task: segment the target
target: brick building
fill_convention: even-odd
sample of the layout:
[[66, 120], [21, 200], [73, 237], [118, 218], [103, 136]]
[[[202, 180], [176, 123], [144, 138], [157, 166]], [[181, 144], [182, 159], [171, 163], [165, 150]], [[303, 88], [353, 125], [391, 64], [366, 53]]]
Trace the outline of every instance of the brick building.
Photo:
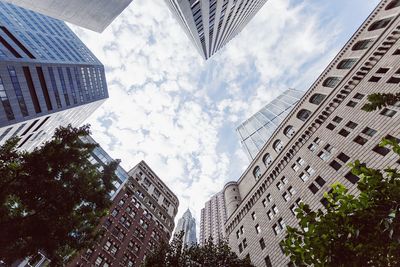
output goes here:
[[143, 160], [128, 172], [129, 177], [118, 192], [113, 198], [113, 203], [110, 209], [110, 214], [101, 220], [101, 227], [104, 232], [101, 238], [93, 247], [82, 252], [72, 260], [69, 266], [139, 266], [142, 262], [144, 258], [161, 240], [168, 241], [172, 234], [174, 227], [174, 220], [179, 204], [177, 197], [173, 193], [150, 168]]
[[367, 101], [367, 95], [377, 92], [399, 92], [400, 76], [400, 0], [382, 0], [351, 38], [331, 62], [275, 131], [239, 179], [225, 185], [224, 192], [228, 218], [225, 227], [230, 246], [242, 258], [249, 256], [255, 266], [292, 266], [278, 244], [285, 236], [285, 225], [297, 226], [294, 210], [300, 201], [307, 203], [314, 209], [324, 209], [325, 202], [323, 195], [335, 181], [345, 185], [351, 193], [357, 193], [356, 184], [359, 178], [352, 175], [347, 164], [357, 159], [374, 168], [396, 167], [399, 163], [397, 157], [387, 148], [377, 146], [383, 137], [400, 137], [400, 104], [369, 113], [360, 109]]

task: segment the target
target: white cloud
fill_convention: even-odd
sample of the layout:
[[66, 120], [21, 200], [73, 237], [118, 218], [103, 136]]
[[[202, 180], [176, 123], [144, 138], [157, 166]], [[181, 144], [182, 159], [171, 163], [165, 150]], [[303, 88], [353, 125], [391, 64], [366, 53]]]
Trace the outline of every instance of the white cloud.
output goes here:
[[[287, 88], [294, 86], [305, 89], [333, 56], [329, 51], [338, 46], [334, 41], [341, 29], [334, 15], [329, 21], [321, 15], [327, 11], [313, 1], [302, 1], [294, 5], [289, 0], [269, 1], [243, 31], [224, 48], [207, 62], [202, 60], [162, 1], [136, 0], [101, 35], [74, 27], [76, 32], [105, 66], [110, 98], [90, 119], [94, 137], [113, 157], [122, 159], [122, 165], [128, 170], [144, 158], [151, 167], [179, 197], [181, 205], [177, 218], [181, 216], [188, 206], [194, 211], [199, 226], [200, 210], [211, 195], [222, 189], [225, 182], [238, 179], [247, 164], [246, 156], [239, 148], [239, 143], [234, 129], [237, 125]], [[325, 27], [320, 26], [323, 18]], [[364, 0], [357, 0], [361, 5]]]

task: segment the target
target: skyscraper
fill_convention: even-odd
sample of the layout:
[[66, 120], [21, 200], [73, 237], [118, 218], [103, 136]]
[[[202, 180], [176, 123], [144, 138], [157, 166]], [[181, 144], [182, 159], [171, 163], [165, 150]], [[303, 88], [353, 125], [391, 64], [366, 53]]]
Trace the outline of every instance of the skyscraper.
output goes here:
[[276, 98], [266, 105], [259, 111], [241, 124], [236, 130], [238, 134], [243, 148], [250, 161], [253, 160], [269, 139], [275, 130], [298, 102], [304, 93], [305, 92], [293, 89], [288, 89]]
[[357, 184], [360, 178], [352, 173], [348, 163], [358, 160], [373, 168], [384, 169], [389, 167], [398, 168], [400, 161], [388, 147], [380, 147], [379, 143], [384, 138], [396, 139], [400, 143], [400, 102], [368, 113], [361, 108], [368, 102], [367, 95], [374, 93], [399, 93], [400, 77], [400, 0], [383, 0], [378, 5], [346, 44], [330, 63], [284, 120], [280, 124], [264, 146], [238, 180], [225, 185], [224, 192], [228, 218], [225, 227], [231, 248], [242, 258], [249, 256], [254, 266], [295, 266], [283, 252], [279, 244], [286, 237], [286, 225], [297, 226], [296, 209], [300, 202], [308, 203], [312, 210], [324, 209], [327, 204], [324, 193], [330, 191], [333, 183], [340, 182], [353, 194], [359, 194]]
[[102, 218], [99, 228], [103, 231], [101, 238], [95, 242], [92, 247], [80, 252], [67, 266], [73, 267], [78, 266], [127, 266], [132, 267], [141, 265], [146, 255], [162, 242], [168, 242], [172, 234], [175, 225], [174, 220], [179, 206], [179, 202], [176, 196], [151, 169], [143, 160], [127, 173], [121, 168], [120, 170], [123, 176], [127, 178], [120, 188], [114, 195], [109, 215]]
[[2, 0], [39, 13], [58, 19], [69, 22], [74, 24], [97, 32], [101, 32], [126, 8], [133, 0], [84, 0], [86, 1], [78, 0], [42, 0], [38, 1], [26, 0]]
[[0, 96], [1, 100], [0, 109], [0, 145], [13, 135], [21, 138], [18, 148], [30, 150], [50, 138], [57, 126], [70, 124], [77, 127], [100, 106], [108, 96], [104, 68], [102, 64], [63, 22], [8, 3], [0, 1]]
[[184, 244], [190, 246], [197, 243], [196, 230], [196, 224], [195, 219], [188, 208], [183, 215], [178, 221], [175, 231], [175, 235], [180, 233], [182, 231], [184, 232], [183, 241]]
[[241, 31], [267, 1], [268, 0], [190, 0], [186, 1], [176, 0], [165, 0], [172, 13], [176, 18], [188, 37], [205, 60], [210, 57], [220, 49]]
[[205, 207], [201, 211], [201, 216], [199, 240], [200, 245], [204, 245], [207, 240], [211, 237], [214, 243], [217, 244], [221, 240], [225, 238], [225, 231], [224, 224], [226, 220], [226, 215], [225, 202], [223, 192], [220, 192], [212, 196], [210, 200], [205, 203]]

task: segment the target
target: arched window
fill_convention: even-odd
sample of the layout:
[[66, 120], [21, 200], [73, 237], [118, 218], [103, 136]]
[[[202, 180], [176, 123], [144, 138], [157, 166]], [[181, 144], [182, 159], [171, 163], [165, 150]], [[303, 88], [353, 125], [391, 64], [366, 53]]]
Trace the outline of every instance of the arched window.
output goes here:
[[300, 110], [297, 114], [297, 118], [303, 121], [306, 121], [311, 114], [311, 111], [304, 109]]
[[273, 145], [273, 146], [276, 152], [278, 152], [278, 153], [283, 149], [283, 145], [282, 141], [278, 139], [279, 140], [276, 140]]
[[329, 77], [326, 79], [325, 80], [322, 85], [326, 87], [328, 87], [332, 88], [336, 87], [336, 85], [340, 82], [341, 78], [337, 77]]
[[272, 160], [272, 158], [270, 154], [268, 153], [264, 155], [262, 161], [263, 159], [263, 164], [264, 162], [265, 166], [269, 166], [271, 164]]
[[398, 7], [400, 6], [400, 0], [394, 0], [388, 4], [385, 9], [386, 10], [387, 10]]
[[288, 137], [290, 138], [291, 137], [295, 134], [295, 131], [293, 126], [290, 125], [286, 127], [284, 131], [284, 134]]
[[318, 105], [323, 101], [326, 96], [327, 95], [317, 93], [313, 95], [312, 95], [309, 101], [309, 102], [313, 104]]
[[261, 177], [261, 168], [258, 166], [256, 166], [253, 171], [253, 176], [257, 179]]
[[337, 67], [337, 69], [350, 69], [357, 61], [357, 59], [353, 58], [349, 58], [351, 59], [345, 59], [340, 62]]
[[352, 49], [353, 51], [366, 49], [370, 47], [370, 46], [373, 42], [375, 40], [371, 39], [367, 39], [359, 41], [352, 47]]
[[386, 18], [376, 21], [370, 25], [370, 28], [369, 26], [368, 31], [371, 31], [383, 28], [387, 26], [390, 22], [392, 19], [392, 17], [388, 18]]

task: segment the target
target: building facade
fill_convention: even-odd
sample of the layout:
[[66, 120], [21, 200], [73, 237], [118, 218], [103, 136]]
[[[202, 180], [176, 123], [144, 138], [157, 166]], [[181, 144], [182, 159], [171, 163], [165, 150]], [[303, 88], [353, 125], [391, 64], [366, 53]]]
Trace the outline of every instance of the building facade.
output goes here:
[[256, 157], [259, 152], [272, 135], [275, 130], [286, 117], [290, 111], [298, 102], [305, 92], [293, 89], [288, 89], [281, 94], [248, 119], [241, 124], [236, 130], [239, 137], [242, 147], [251, 162]]
[[186, 1], [178, 0], [165, 0], [169, 8], [178, 21], [178, 22], [184, 30], [186, 34], [203, 58], [207, 59], [213, 55], [241, 31], [267, 1], [268, 0], [190, 0]]
[[66, 25], [65, 23], [17, 6], [0, 1], [0, 145], [5, 142], [8, 138], [16, 136], [21, 138], [18, 147], [22, 149], [31, 150], [50, 138], [57, 127], [69, 125], [79, 126], [101, 105], [108, 96], [104, 67], [101, 63]]
[[201, 211], [201, 217], [199, 239], [199, 244], [204, 245], [211, 236], [214, 244], [216, 244], [220, 241], [226, 238], [224, 224], [226, 220], [226, 216], [225, 201], [223, 192], [220, 192], [212, 196], [210, 200], [205, 203], [205, 207]]
[[[377, 92], [392, 93], [399, 91], [400, 77], [400, 0], [382, 0], [351, 38], [331, 62], [279, 126], [239, 179], [225, 185], [224, 192], [228, 218], [225, 227], [231, 248], [242, 258], [249, 256], [255, 266], [293, 266], [278, 244], [285, 236], [286, 225], [296, 226], [295, 208], [301, 201], [309, 204], [312, 209], [323, 209], [326, 204], [323, 194], [328, 191], [333, 183], [340, 182], [348, 188], [350, 193], [357, 194], [356, 184], [359, 178], [351, 173], [347, 164], [357, 159], [373, 168], [399, 167], [399, 160], [390, 149], [377, 146], [383, 137], [400, 138], [400, 103], [371, 113], [361, 109], [367, 101], [367, 95]], [[289, 128], [293, 134], [287, 134]]]
[[60, 20], [66, 21], [79, 26], [98, 32], [102, 32], [133, 0], [84, 0], [86, 1], [78, 0], [42, 0], [38, 1], [24, 0], [2, 0], [13, 4]]
[[101, 220], [101, 227], [104, 232], [100, 240], [92, 247], [82, 252], [71, 261], [68, 266], [102, 266], [106, 267], [111, 265], [120, 266], [140, 266], [146, 256], [162, 241], [168, 242], [172, 234], [174, 227], [174, 220], [179, 204], [177, 197], [161, 180], [150, 168], [144, 161], [142, 161], [128, 172], [124, 172], [123, 175], [128, 177], [118, 191], [114, 195], [113, 202], [110, 210], [110, 214]]
[[196, 230], [196, 224], [195, 219], [192, 215], [189, 209], [187, 209], [183, 215], [178, 221], [175, 231], [175, 235], [179, 234], [182, 230], [184, 233], [183, 240], [183, 244], [189, 246], [190, 246], [197, 243]]

